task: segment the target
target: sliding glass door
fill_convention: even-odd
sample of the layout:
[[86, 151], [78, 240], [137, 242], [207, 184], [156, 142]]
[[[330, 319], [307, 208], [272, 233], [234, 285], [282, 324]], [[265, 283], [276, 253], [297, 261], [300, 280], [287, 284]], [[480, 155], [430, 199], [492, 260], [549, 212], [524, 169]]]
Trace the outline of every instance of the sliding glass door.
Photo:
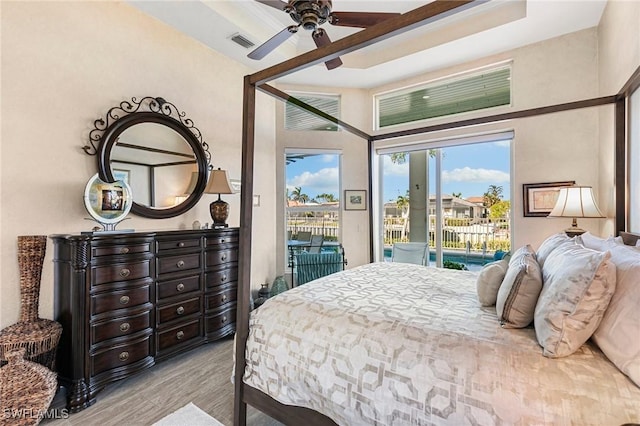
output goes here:
[[429, 265], [433, 266], [459, 269], [477, 269], [510, 249], [511, 197], [510, 160], [511, 133], [471, 143], [467, 140], [449, 141], [440, 145], [432, 144], [427, 148], [405, 147], [381, 153], [379, 161], [382, 202], [380, 244], [383, 249], [383, 260], [390, 260], [393, 244], [399, 242], [426, 242], [429, 246]]

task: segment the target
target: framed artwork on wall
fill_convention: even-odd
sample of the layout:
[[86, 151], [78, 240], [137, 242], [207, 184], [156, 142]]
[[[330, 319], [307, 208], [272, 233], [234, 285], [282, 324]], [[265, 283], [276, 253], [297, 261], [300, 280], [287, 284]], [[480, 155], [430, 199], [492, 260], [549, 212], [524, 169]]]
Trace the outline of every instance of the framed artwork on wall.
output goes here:
[[366, 190], [344, 190], [344, 210], [367, 210], [366, 201]]
[[565, 181], [561, 182], [538, 183], [528, 184], [523, 184], [523, 209], [525, 217], [546, 217], [554, 207], [558, 197], [560, 188], [574, 185], [576, 181]]

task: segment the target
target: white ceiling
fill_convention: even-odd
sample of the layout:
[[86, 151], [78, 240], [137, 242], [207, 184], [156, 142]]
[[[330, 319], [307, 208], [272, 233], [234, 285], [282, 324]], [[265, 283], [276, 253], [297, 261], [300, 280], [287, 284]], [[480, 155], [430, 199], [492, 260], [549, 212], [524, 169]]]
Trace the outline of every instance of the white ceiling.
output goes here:
[[[374, 87], [411, 76], [494, 54], [598, 25], [607, 0], [490, 0], [441, 20], [342, 57], [344, 65], [329, 72], [322, 64], [282, 78], [278, 82], [361, 88]], [[128, 3], [219, 52], [258, 71], [315, 48], [309, 32], [301, 29], [278, 48], [259, 62], [245, 57], [250, 51], [293, 22], [287, 14], [274, 8], [249, 0], [150, 1], [146, 0], [132, 0]], [[333, 11], [407, 12], [430, 2], [413, 0], [390, 1], [374, 0], [333, 0]], [[333, 41], [360, 31], [354, 28], [337, 27], [325, 22], [323, 26]], [[231, 41], [231, 36], [239, 34], [255, 43], [254, 48], [246, 49]]]

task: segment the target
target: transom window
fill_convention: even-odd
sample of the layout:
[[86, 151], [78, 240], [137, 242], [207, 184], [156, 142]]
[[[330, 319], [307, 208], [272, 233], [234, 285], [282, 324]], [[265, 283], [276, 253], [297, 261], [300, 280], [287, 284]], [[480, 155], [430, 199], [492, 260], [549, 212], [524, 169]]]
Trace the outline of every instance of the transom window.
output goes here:
[[501, 67], [429, 83], [375, 96], [377, 111], [377, 127], [381, 128], [389, 126], [419, 121], [427, 119], [489, 108], [504, 105], [509, 105], [511, 101], [511, 67], [507, 65]]
[[[289, 130], [308, 131], [338, 131], [338, 126], [334, 123], [326, 120], [303, 109], [291, 102], [285, 103], [285, 129]], [[292, 96], [336, 118], [340, 118], [340, 97], [336, 95], [292, 93]]]

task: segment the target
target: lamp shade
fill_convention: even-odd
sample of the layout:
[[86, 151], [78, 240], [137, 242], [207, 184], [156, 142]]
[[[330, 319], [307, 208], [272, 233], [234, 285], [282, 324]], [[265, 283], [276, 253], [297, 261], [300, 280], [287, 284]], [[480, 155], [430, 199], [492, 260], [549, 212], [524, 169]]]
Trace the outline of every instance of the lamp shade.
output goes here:
[[212, 194], [230, 194], [234, 193], [231, 186], [226, 170], [222, 170], [219, 168], [211, 171], [208, 183], [204, 191], [205, 193]]
[[573, 186], [571, 187], [561, 188], [555, 205], [548, 217], [594, 218], [604, 218], [595, 201], [593, 194], [592, 187], [586, 186]]

